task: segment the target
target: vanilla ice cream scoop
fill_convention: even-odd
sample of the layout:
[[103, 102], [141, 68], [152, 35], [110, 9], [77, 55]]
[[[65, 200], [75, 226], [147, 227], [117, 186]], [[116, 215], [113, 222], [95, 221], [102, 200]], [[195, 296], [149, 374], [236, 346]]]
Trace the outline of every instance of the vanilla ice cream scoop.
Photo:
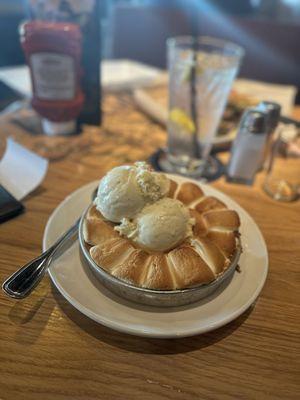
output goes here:
[[122, 166], [114, 168], [105, 175], [100, 182], [97, 195], [95, 202], [96, 207], [107, 220], [114, 222], [121, 222], [122, 219], [127, 218], [132, 219], [148, 204], [158, 200], [167, 195], [170, 185], [169, 180], [165, 175], [153, 172], [147, 164], [143, 162], [139, 162], [132, 166]]
[[164, 198], [156, 202], [143, 208], [141, 212], [137, 216], [134, 221], [129, 224], [127, 220], [123, 221], [123, 222], [118, 229], [119, 232], [131, 238], [142, 247], [151, 251], [164, 251], [169, 250], [175, 247], [186, 238], [192, 235], [192, 227], [194, 222], [190, 215], [188, 210], [180, 201], [169, 198]]
[[136, 162], [135, 167], [136, 179], [139, 186], [143, 193], [143, 195], [147, 201], [151, 203], [156, 201], [164, 197], [168, 194], [170, 187], [170, 182], [168, 178], [163, 174], [155, 172], [151, 170], [147, 163], [143, 162]]

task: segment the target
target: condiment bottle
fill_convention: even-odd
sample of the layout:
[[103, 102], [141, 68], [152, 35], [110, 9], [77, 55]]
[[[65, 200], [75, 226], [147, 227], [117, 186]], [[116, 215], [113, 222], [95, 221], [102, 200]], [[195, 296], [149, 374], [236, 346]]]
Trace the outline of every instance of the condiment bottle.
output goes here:
[[241, 120], [236, 138], [231, 149], [231, 155], [227, 171], [227, 181], [246, 184], [252, 184], [261, 161], [267, 137], [266, 124], [266, 115], [262, 112], [255, 109], [247, 109], [244, 113]]
[[20, 29], [21, 37], [21, 42], [30, 70], [33, 91], [32, 106], [42, 117], [42, 124], [44, 132], [49, 135], [62, 134], [68, 134], [76, 131], [76, 120], [83, 106], [84, 97], [80, 87], [80, 76], [81, 72], [80, 68], [81, 52], [81, 33], [78, 25], [67, 22], [51, 22], [40, 20], [34, 20], [23, 24]]

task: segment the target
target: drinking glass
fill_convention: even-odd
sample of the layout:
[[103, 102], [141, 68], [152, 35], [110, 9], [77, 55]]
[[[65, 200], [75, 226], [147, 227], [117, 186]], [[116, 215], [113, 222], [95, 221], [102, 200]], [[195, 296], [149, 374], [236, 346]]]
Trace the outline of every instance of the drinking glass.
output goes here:
[[213, 166], [209, 161], [209, 157], [214, 139], [235, 77], [238, 71], [241, 60], [244, 53], [243, 49], [237, 45], [229, 42], [209, 37], [200, 37], [196, 38], [187, 36], [171, 38], [167, 40], [169, 79], [169, 105], [167, 159], [169, 172], [175, 172], [194, 177], [205, 177]]
[[284, 132], [279, 130], [270, 147], [269, 157], [266, 162], [266, 176], [263, 184], [263, 188], [267, 194], [275, 200], [287, 202], [296, 200], [300, 194], [300, 136], [295, 138], [293, 141], [288, 141], [285, 137]]

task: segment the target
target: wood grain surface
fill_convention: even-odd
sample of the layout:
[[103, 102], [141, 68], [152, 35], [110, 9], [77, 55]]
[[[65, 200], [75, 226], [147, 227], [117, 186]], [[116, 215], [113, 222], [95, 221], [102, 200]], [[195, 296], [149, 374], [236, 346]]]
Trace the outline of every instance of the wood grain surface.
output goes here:
[[[230, 196], [249, 212], [259, 226], [266, 240], [270, 258], [269, 273], [266, 284], [257, 302], [235, 321], [213, 332], [189, 338], [173, 340], [144, 339], [115, 332], [90, 320], [68, 304], [52, 286], [47, 278], [32, 296], [22, 301], [13, 301], [0, 293], [0, 400], [29, 400], [160, 399], [223, 399], [262, 399], [266, 400], [298, 399], [300, 395], [299, 375], [300, 367], [299, 318], [300, 202], [280, 203], [269, 198], [261, 189], [262, 174], [253, 187], [230, 184], [221, 179], [212, 184]], [[51, 160], [47, 175], [41, 186], [25, 199], [26, 213], [0, 226], [0, 280], [2, 281], [17, 268], [40, 253], [44, 227], [50, 214], [67, 195], [84, 184], [100, 177], [113, 166], [148, 158], [155, 149], [165, 143], [167, 133], [136, 110], [129, 95], [116, 96], [106, 95], [104, 106], [105, 121], [102, 128], [85, 128], [82, 135], [65, 138], [50, 138], [25, 132], [10, 121], [10, 117], [3, 117], [0, 122], [1, 149], [4, 150], [4, 138], [9, 136]]]

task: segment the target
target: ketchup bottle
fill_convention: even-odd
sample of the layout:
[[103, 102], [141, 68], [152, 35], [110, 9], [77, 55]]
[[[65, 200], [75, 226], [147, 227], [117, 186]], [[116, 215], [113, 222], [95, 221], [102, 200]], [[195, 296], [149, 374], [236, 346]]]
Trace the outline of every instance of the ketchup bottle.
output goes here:
[[20, 30], [21, 36], [21, 42], [30, 71], [33, 93], [32, 106], [42, 117], [42, 124], [44, 132], [49, 135], [74, 133], [76, 130], [76, 120], [82, 108], [84, 100], [84, 96], [80, 86], [80, 78], [81, 72], [80, 67], [82, 40], [80, 28], [75, 24], [67, 22], [52, 22], [40, 20], [33, 20], [22, 25]]

